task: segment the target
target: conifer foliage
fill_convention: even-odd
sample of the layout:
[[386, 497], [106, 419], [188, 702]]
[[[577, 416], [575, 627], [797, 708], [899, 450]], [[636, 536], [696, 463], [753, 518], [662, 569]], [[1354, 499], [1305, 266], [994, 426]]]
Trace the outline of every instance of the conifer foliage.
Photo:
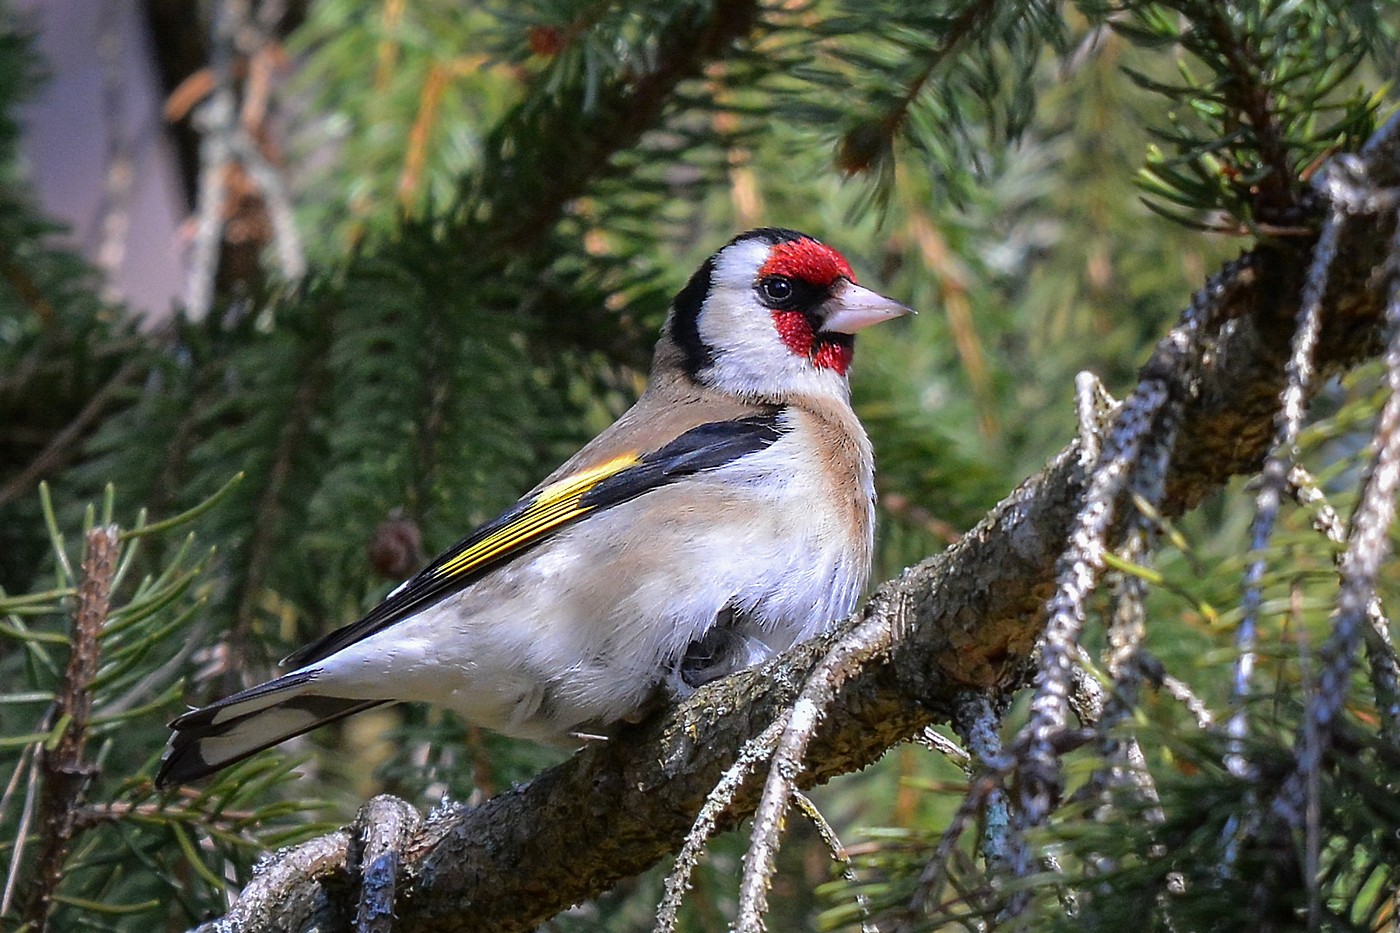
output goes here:
[[[1394, 508], [1400, 465], [1400, 124], [1390, 117], [1400, 11], [1393, 3], [1173, 0], [1169, 2], [541, 0], [512, 4], [315, 0], [292, 29], [275, 0], [207, 3], [209, 92], [193, 105], [204, 146], [188, 312], [162, 328], [140, 327], [25, 197], [14, 110], [41, 73], [18, 17], [0, 3], [0, 923], [32, 930], [178, 928], [225, 916], [219, 930], [714, 929], [1382, 929], [1396, 922], [1400, 872], [1400, 667], [1394, 646]], [[809, 230], [841, 248], [863, 277], [925, 312], [898, 331], [861, 337], [853, 393], [879, 454], [881, 585], [858, 615], [835, 632], [570, 758], [480, 732], [439, 712], [407, 706], [289, 742], [199, 786], [157, 793], [151, 781], [172, 714], [264, 678], [289, 649], [358, 615], [423, 561], [529, 489], [636, 396], [667, 301], [702, 257], [737, 231], [764, 223]], [[240, 277], [227, 236], [224, 183], [242, 172], [268, 216], [261, 265]]]

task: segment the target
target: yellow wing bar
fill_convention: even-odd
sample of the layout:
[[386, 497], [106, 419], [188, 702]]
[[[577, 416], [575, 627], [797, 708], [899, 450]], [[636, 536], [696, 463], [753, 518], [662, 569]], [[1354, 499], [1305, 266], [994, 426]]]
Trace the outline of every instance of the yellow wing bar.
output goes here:
[[547, 486], [519, 511], [508, 516], [505, 522], [445, 561], [432, 571], [434, 579], [445, 579], [468, 573], [480, 566], [595, 508], [581, 503], [581, 499], [601, 481], [640, 463], [640, 458], [635, 454], [626, 454]]

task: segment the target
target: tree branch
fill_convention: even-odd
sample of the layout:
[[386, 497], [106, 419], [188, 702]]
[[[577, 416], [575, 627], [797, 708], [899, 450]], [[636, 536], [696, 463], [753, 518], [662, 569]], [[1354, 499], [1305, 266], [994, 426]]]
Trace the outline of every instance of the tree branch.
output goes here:
[[[948, 551], [926, 560], [880, 587], [861, 613], [827, 637], [805, 643], [761, 668], [717, 682], [664, 713], [475, 808], [449, 807], [433, 815], [404, 849], [396, 931], [528, 930], [572, 904], [592, 897], [679, 849], [700, 807], [749, 741], [784, 714], [836, 642], [867, 620], [882, 619], [897, 635], [893, 645], [843, 683], [811, 742], [799, 783], [803, 788], [864, 767], [935, 721], [948, 721], [958, 696], [971, 689], [998, 695], [1024, 685], [1056, 563], [1082, 495], [1083, 467], [1077, 441], [1065, 448]], [[1166, 487], [1165, 513], [1176, 515], [1197, 505], [1233, 475], [1256, 471], [1269, 445], [1307, 258], [1304, 245], [1261, 246], [1220, 270], [1197, 300], [1211, 305], [1213, 326], [1198, 357], [1185, 360], [1180, 348], [1165, 340], [1143, 368], [1144, 377], [1167, 378], [1187, 400]], [[1323, 378], [1378, 353], [1385, 295], [1377, 269], [1395, 222], [1389, 214], [1346, 216], [1326, 300], [1316, 360]], [[292, 898], [325, 929], [350, 929], [355, 901], [345, 890], [358, 884], [358, 866], [321, 860], [314, 875], [288, 864], [295, 850], [254, 879], [255, 898]], [[1400, 118], [1382, 129], [1359, 157], [1378, 187], [1400, 183]], [[762, 784], [761, 773], [746, 781], [726, 813], [730, 825], [754, 811]], [[239, 903], [220, 931], [245, 930], [258, 905]], [[303, 924], [285, 913], [260, 929], [299, 930]], [[272, 888], [264, 873], [297, 879], [294, 885]]]
[[92, 707], [92, 684], [97, 672], [100, 649], [99, 637], [110, 610], [111, 587], [118, 557], [118, 537], [115, 525], [93, 528], [87, 535], [69, 656], [60, 690], [50, 716], [55, 736], [38, 754], [43, 787], [40, 815], [40, 849], [33, 872], [34, 882], [20, 911], [24, 924], [41, 933], [49, 928], [49, 918], [68, 854], [79, 827], [77, 816], [89, 782], [95, 772], [84, 756]]

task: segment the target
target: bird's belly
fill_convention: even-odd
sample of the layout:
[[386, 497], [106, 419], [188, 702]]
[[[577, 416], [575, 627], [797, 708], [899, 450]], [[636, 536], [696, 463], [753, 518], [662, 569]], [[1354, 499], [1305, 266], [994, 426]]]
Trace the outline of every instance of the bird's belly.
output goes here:
[[642, 707], [687, 651], [729, 607], [735, 607], [760, 658], [809, 637], [850, 612], [864, 584], [867, 556], [840, 539], [829, 522], [805, 521], [796, 526], [770, 517], [792, 513], [738, 501], [706, 516], [704, 536], [695, 534], [696, 517], [684, 498], [663, 489], [568, 528], [464, 590], [336, 654], [322, 665], [342, 695], [428, 702], [454, 710], [468, 720], [508, 735], [551, 741], [622, 719]]

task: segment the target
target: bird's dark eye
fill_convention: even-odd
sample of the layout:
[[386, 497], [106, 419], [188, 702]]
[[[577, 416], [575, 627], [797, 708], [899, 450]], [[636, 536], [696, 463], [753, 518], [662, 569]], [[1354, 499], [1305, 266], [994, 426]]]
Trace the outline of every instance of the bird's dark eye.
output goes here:
[[794, 291], [792, 281], [784, 276], [767, 276], [759, 282], [759, 288], [762, 298], [768, 303], [776, 305], [787, 302], [792, 296]]

